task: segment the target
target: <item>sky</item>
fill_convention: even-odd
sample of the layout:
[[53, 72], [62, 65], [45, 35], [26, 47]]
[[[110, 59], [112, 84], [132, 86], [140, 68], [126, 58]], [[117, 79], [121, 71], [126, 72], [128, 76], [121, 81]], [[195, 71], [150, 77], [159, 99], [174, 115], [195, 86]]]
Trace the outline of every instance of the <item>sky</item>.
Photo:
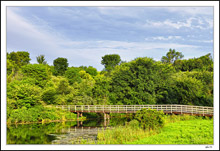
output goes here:
[[180, 52], [184, 55], [183, 59], [187, 59], [201, 56], [210, 53], [213, 55], [213, 7], [31, 7], [7, 7], [7, 52], [18, 51], [27, 51], [30, 53], [31, 63], [37, 63], [36, 57], [40, 55], [45, 55], [46, 60], [49, 65], [53, 65], [53, 60], [59, 57], [67, 58], [70, 66], [78, 67], [79, 66], [93, 66], [100, 71], [105, 67], [101, 64], [102, 56], [108, 54], [119, 54], [123, 61], [131, 61], [138, 57], [150, 57], [157, 61], [161, 60], [162, 56], [166, 55], [170, 48]]

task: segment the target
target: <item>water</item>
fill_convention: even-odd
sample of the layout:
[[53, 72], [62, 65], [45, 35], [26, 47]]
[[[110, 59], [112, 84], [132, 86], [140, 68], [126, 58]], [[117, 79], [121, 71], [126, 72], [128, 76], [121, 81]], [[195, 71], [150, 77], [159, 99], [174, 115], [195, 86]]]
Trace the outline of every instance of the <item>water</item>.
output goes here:
[[110, 120], [104, 121], [100, 119], [96, 119], [83, 121], [73, 121], [59, 122], [40, 124], [42, 123], [34, 124], [23, 124], [11, 125], [7, 127], [7, 144], [77, 144], [79, 143], [81, 139], [88, 140], [96, 140], [98, 131], [102, 129], [106, 129], [114, 127], [120, 125], [124, 125], [125, 121], [128, 119], [124, 118], [115, 118]]

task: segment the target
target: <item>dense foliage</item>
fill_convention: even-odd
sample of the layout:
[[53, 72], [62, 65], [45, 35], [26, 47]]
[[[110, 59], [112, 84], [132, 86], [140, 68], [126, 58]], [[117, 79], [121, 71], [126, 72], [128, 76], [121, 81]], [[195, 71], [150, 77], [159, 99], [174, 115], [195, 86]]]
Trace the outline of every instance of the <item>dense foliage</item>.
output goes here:
[[146, 110], [148, 109], [142, 109], [138, 111], [137, 111], [135, 115], [135, 119], [139, 121], [140, 125], [141, 128], [146, 129], [155, 129], [160, 128], [164, 126], [164, 113], [161, 111], [158, 112], [158, 111], [150, 109]]
[[120, 63], [121, 59], [119, 55], [117, 54], [108, 54], [110, 55], [106, 55], [102, 57], [101, 65], [102, 63], [105, 67], [106, 72], [107, 71], [111, 71], [114, 67]]
[[104, 67], [103, 71], [97, 71], [97, 69], [91, 66], [69, 67], [67, 58], [58, 58], [53, 61], [53, 65], [47, 65], [43, 54], [37, 57], [38, 64], [31, 64], [30, 61], [29, 53], [22, 51], [7, 53], [7, 113], [9, 118], [15, 114], [14, 111], [18, 112], [23, 111], [23, 106], [28, 111], [37, 106], [54, 105], [60, 105], [75, 104], [73, 105], [94, 104], [129, 104], [185, 104], [207, 106], [213, 106], [213, 60], [210, 54], [196, 58], [185, 60], [181, 60], [183, 54], [171, 49], [164, 58], [166, 61], [157, 61], [147, 57], [137, 58], [129, 62], [123, 62], [118, 54], [103, 55], [101, 63]]

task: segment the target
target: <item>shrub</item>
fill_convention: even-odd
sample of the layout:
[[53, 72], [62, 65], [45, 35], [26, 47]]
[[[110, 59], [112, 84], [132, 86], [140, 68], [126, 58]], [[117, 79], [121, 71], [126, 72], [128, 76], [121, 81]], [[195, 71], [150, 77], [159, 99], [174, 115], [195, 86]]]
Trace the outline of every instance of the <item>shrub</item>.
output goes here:
[[146, 110], [148, 109], [142, 109], [138, 111], [137, 110], [135, 117], [135, 119], [139, 121], [140, 125], [141, 128], [146, 129], [154, 129], [159, 128], [164, 126], [164, 113], [162, 111], [158, 111], [150, 109]]
[[50, 87], [44, 91], [42, 95], [42, 96], [43, 102], [44, 100], [47, 104], [51, 104], [55, 103], [56, 95], [56, 89], [51, 87]]
[[128, 124], [128, 126], [132, 128], [133, 129], [138, 129], [140, 125], [139, 126], [139, 121], [134, 119], [135, 120], [130, 121]]

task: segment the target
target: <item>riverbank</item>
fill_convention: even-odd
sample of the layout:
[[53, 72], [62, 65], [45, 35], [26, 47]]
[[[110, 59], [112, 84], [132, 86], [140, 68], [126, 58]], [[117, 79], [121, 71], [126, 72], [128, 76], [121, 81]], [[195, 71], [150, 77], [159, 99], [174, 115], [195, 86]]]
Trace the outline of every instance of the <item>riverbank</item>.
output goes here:
[[[60, 121], [60, 122], [69, 120], [73, 120], [77, 121], [77, 115], [74, 113], [60, 109], [54, 107], [48, 108], [47, 108], [43, 106], [34, 106], [36, 107], [28, 108], [24, 107], [19, 109], [8, 110], [7, 113], [7, 125], [14, 124], [24, 124], [41, 123], [56, 122]], [[83, 117], [78, 118], [78, 120], [84, 120], [87, 118], [83, 116]]]
[[88, 142], [84, 140], [81, 141], [81, 144], [213, 144], [213, 119], [206, 118], [193, 116], [187, 116], [185, 115], [181, 116], [177, 116], [174, 115], [170, 116], [165, 116], [165, 125], [163, 128], [154, 130], [144, 130], [138, 127], [134, 124], [127, 124], [124, 126], [120, 126], [113, 129], [100, 131], [98, 133], [97, 140], [96, 142], [92, 141]]

